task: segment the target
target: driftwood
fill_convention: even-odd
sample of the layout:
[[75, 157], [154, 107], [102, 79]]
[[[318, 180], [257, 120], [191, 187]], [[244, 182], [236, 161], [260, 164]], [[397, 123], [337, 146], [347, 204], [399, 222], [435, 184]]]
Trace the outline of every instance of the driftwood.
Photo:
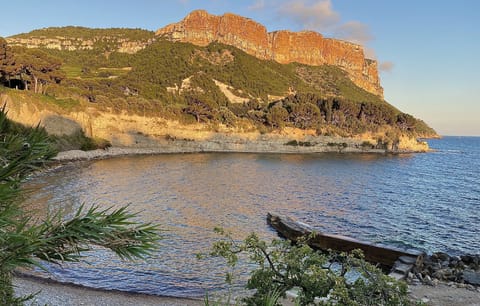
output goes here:
[[389, 246], [358, 240], [353, 238], [340, 235], [328, 234], [313, 230], [311, 227], [303, 223], [296, 221], [289, 217], [268, 213], [267, 218], [267, 222], [282, 236], [293, 241], [298, 241], [299, 239], [308, 237], [306, 241], [308, 245], [315, 249], [326, 250], [332, 250], [345, 252], [349, 252], [356, 249], [362, 249], [366, 260], [373, 263], [377, 263], [392, 269], [390, 275], [398, 279], [403, 279], [414, 266], [422, 264], [425, 253], [417, 250], [406, 250]]

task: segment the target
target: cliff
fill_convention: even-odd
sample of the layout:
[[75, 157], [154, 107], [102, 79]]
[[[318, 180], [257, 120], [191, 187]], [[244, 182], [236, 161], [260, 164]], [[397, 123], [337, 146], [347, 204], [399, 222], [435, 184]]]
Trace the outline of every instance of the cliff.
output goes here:
[[120, 29], [116, 28], [108, 29], [92, 29], [81, 27], [67, 26], [69, 27], [54, 27], [35, 30], [29, 33], [15, 35], [6, 39], [9, 45], [14, 46], [21, 46], [29, 48], [41, 48], [72, 51], [83, 51], [87, 50], [110, 51], [133, 54], [143, 49], [154, 41], [154, 35], [151, 31], [136, 29]]
[[212, 42], [218, 42], [233, 46], [242, 50], [251, 55], [264, 60], [273, 60], [283, 64], [294, 62], [315, 66], [327, 64], [340, 67], [347, 72], [350, 79], [358, 86], [376, 95], [383, 97], [383, 89], [380, 85], [376, 61], [365, 58], [364, 52], [361, 46], [344, 41], [328, 38], [324, 38], [321, 34], [311, 31], [294, 32], [288, 31], [278, 31], [268, 33], [264, 26], [250, 19], [228, 13], [221, 16], [212, 15], [202, 9], [192, 12], [181, 21], [167, 26], [156, 31], [156, 35], [172, 41], [187, 42], [201, 46], [205, 46]]

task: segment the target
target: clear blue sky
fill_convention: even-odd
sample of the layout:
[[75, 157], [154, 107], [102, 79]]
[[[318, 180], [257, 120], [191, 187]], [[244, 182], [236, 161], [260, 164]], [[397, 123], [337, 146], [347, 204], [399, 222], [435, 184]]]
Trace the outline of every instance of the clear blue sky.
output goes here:
[[474, 0], [441, 1], [437, 0], [404, 0], [400, 1], [378, 0], [260, 0], [239, 1], [199, 0], [173, 0], [169, 1], [151, 0], [85, 0], [81, 1], [51, 0], [38, 1], [25, 0], [21, 1], [4, 1], [0, 7], [0, 36], [8, 36], [44, 27], [74, 25], [90, 27], [122, 27], [154, 30], [181, 19], [193, 9], [205, 9], [214, 15], [230, 12], [249, 17], [265, 25], [269, 31], [284, 29], [296, 30], [313, 29], [325, 35], [359, 42], [365, 46], [368, 54], [378, 60], [382, 68], [381, 78], [386, 100], [401, 110], [424, 120], [443, 135], [480, 135], [480, 1]]

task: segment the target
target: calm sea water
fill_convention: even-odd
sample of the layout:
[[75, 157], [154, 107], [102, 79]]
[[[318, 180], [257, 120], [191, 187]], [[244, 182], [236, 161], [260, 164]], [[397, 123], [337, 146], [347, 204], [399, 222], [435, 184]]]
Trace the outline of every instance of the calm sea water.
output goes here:
[[82, 203], [118, 207], [129, 205], [131, 210], [140, 211], [139, 220], [160, 223], [164, 231], [160, 249], [147, 261], [123, 262], [102, 248], [88, 254], [84, 262], [49, 267], [55, 278], [94, 287], [175, 296], [203, 296], [205, 292], [224, 288], [225, 267], [222, 260], [210, 259], [199, 261], [195, 255], [208, 250], [217, 237], [213, 232], [214, 226], [221, 226], [232, 232], [234, 237], [240, 239], [253, 231], [266, 238], [276, 237], [275, 232], [267, 226], [265, 218], [268, 211], [292, 216], [325, 232], [336, 233], [391, 245], [421, 249], [428, 252], [441, 251], [453, 254], [480, 253], [480, 138], [468, 137], [445, 137], [444, 139], [428, 141], [435, 153], [398, 155], [352, 154], [319, 154], [297, 155], [271, 154], [188, 154], [124, 157], [67, 166], [55, 171], [50, 171], [31, 179], [26, 186], [30, 191], [25, 204], [32, 209], [37, 209], [39, 217], [46, 211], [61, 209], [68, 215], [74, 212]]

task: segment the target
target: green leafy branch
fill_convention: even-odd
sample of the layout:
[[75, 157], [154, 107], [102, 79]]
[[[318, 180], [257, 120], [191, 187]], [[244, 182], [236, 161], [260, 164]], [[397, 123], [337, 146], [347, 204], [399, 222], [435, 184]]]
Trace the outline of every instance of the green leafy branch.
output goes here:
[[[229, 265], [233, 267], [238, 264], [238, 258], [241, 253], [246, 253], [251, 261], [256, 264], [256, 268], [251, 273], [246, 285], [246, 289], [253, 289], [254, 293], [243, 300], [247, 305], [266, 305], [266, 300], [272, 305], [279, 305], [280, 298], [285, 298], [287, 291], [294, 290], [298, 292], [297, 304], [308, 305], [314, 303], [321, 305], [414, 305], [408, 298], [405, 283], [396, 281], [386, 275], [377, 267], [365, 261], [361, 250], [356, 250], [350, 253], [321, 252], [311, 249], [306, 243], [308, 237], [294, 244], [289, 241], [275, 239], [268, 243], [260, 239], [256, 234], [252, 233], [244, 240], [240, 242], [234, 241], [229, 233], [217, 228], [216, 232], [222, 235], [223, 239], [214, 244], [210, 255], [224, 257]], [[271, 304], [273, 295], [275, 303]]]

